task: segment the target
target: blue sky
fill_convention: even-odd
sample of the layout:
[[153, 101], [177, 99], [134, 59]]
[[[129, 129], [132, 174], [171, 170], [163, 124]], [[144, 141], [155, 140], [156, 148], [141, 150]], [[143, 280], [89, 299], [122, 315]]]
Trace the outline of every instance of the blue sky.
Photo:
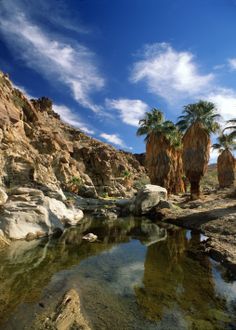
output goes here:
[[54, 110], [58, 112], [64, 120], [103, 141], [113, 143], [116, 147], [137, 152], [143, 152], [145, 147], [142, 139], [135, 136], [139, 119], [143, 117], [144, 113], [154, 107], [160, 108], [168, 119], [175, 121], [182, 110], [183, 105], [196, 101], [201, 98], [215, 102], [222, 117], [222, 121], [236, 116], [236, 45], [235, 41], [236, 23], [236, 1], [232, 0], [50, 0], [0, 0], [0, 69], [9, 73], [14, 83], [32, 97], [49, 96], [54, 102]]

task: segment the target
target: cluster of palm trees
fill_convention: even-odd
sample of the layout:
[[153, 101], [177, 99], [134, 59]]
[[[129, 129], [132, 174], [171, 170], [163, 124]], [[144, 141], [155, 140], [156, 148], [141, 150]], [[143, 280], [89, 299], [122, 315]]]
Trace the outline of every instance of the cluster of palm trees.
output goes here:
[[[227, 187], [233, 184], [234, 178], [235, 160], [231, 151], [236, 148], [236, 119], [233, 119], [228, 122], [229, 126], [220, 133], [217, 143], [211, 146], [211, 134], [216, 133], [220, 131], [220, 126], [218, 122], [220, 116], [217, 112], [215, 105], [211, 102], [204, 101], [200, 100], [199, 102], [185, 106], [177, 124], [165, 119], [163, 112], [155, 108], [151, 111], [146, 113], [144, 118], [139, 121], [140, 126], [137, 131], [137, 136], [146, 135], [145, 139], [146, 143], [146, 163], [151, 183], [163, 186], [167, 189], [169, 193], [175, 193], [184, 192], [186, 187], [186, 180], [190, 182], [192, 200], [200, 197], [200, 181], [206, 172], [210, 156], [211, 147], [219, 150], [220, 154], [217, 162], [218, 176], [220, 187]], [[229, 134], [224, 133], [228, 130]]]

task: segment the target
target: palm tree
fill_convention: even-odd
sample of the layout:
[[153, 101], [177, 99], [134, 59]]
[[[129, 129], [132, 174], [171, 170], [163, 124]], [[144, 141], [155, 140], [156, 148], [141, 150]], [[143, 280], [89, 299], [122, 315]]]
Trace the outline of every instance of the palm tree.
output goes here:
[[177, 125], [184, 134], [183, 139], [183, 165], [185, 174], [189, 181], [191, 186], [191, 195], [192, 199], [196, 199], [200, 197], [200, 181], [207, 169], [210, 153], [210, 148], [211, 144], [210, 139], [210, 133], [218, 131], [219, 126], [216, 120], [219, 116], [216, 112], [215, 104], [201, 100], [197, 103], [184, 106], [183, 114], [179, 118]]
[[230, 128], [231, 132], [229, 133], [229, 137], [233, 139], [235, 139], [236, 137], [236, 118], [230, 120], [229, 121], [228, 119], [227, 124], [229, 124], [231, 125], [227, 127], [222, 131], [224, 132], [225, 130], [229, 130]]
[[154, 107], [151, 112], [147, 112], [144, 118], [139, 121], [140, 126], [137, 131], [137, 136], [145, 135], [146, 147], [146, 163], [151, 183], [165, 187], [169, 193], [176, 193], [184, 191], [184, 186], [182, 180], [183, 174], [181, 156], [181, 134], [177, 129], [173, 122], [165, 120], [163, 113]]
[[222, 188], [228, 187], [232, 185], [234, 182], [235, 177], [234, 173], [235, 169], [235, 160], [232, 151], [236, 149], [236, 144], [231, 134], [227, 135], [226, 135], [222, 133], [217, 139], [218, 144], [216, 143], [212, 145], [213, 149], [219, 150], [219, 155], [217, 161], [217, 169], [219, 185]]

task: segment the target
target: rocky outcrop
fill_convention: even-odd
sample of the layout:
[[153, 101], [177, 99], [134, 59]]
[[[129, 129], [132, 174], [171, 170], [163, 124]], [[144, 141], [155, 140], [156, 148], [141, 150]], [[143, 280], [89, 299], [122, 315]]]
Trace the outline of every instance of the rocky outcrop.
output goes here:
[[32, 187], [43, 186], [56, 191], [61, 188], [65, 191], [70, 191], [85, 197], [95, 198], [99, 195], [120, 196], [132, 196], [132, 182], [145, 174], [145, 170], [132, 154], [116, 150], [111, 146], [94, 139], [62, 122], [58, 114], [53, 111], [52, 101], [44, 97], [37, 100], [28, 100], [21, 91], [14, 88], [7, 76], [0, 72], [0, 184], [6, 187], [31, 185]]
[[46, 196], [44, 194], [41, 190], [30, 188], [14, 188], [9, 193], [9, 198], [0, 211], [0, 227], [5, 237], [12, 239], [25, 239], [29, 240], [51, 234], [58, 229], [63, 230], [65, 226], [76, 225], [83, 217], [83, 212], [79, 209], [68, 208], [63, 202], [57, 199]]

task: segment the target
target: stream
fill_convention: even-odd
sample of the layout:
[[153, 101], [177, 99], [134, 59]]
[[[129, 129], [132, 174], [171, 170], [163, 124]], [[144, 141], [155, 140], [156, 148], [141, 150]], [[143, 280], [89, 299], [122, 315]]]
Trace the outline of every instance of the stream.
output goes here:
[[[53, 309], [64, 292], [74, 287], [79, 293], [84, 312], [94, 329], [139, 329], [203, 329], [236, 329], [236, 281], [224, 267], [201, 252], [200, 242], [206, 238], [199, 234], [172, 226], [154, 224], [145, 219], [127, 218], [109, 221], [85, 218], [78, 227], [66, 230], [61, 237], [31, 241], [16, 241], [8, 248], [0, 252], [0, 330], [41, 329], [37, 321], [38, 317], [46, 308]], [[98, 235], [99, 241], [92, 243], [82, 240], [83, 235], [90, 232]]]

